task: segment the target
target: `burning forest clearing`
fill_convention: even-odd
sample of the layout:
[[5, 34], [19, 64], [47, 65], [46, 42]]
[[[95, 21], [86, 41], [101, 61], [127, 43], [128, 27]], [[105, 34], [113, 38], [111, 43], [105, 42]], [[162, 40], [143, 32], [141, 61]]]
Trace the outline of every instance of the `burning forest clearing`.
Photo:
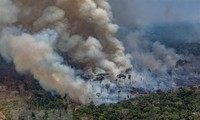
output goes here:
[[[154, 27], [142, 27], [139, 29], [133, 30], [116, 24], [109, 1], [103, 0], [8, 0], [0, 0], [0, 15], [6, 17], [0, 17], [0, 86], [1, 104], [0, 109], [8, 115], [10, 107], [15, 106], [21, 110], [32, 109], [40, 110], [45, 109], [58, 109], [63, 108], [65, 110], [69, 107], [77, 110], [82, 113], [72, 113], [75, 115], [81, 115], [85, 109], [90, 109], [97, 108], [91, 104], [98, 106], [121, 103], [120, 101], [144, 98], [152, 94], [156, 94], [165, 93], [184, 86], [192, 86], [200, 84], [200, 66], [199, 51], [200, 47], [198, 42], [190, 43], [184, 42], [183, 44], [175, 42], [169, 43], [168, 41], [156, 40], [162, 37], [162, 29], [165, 29], [163, 33], [170, 33], [171, 28], [167, 26], [176, 27], [177, 32], [181, 28], [180, 33], [184, 30], [179, 25], [171, 25], [165, 26], [154, 25]], [[118, 40], [117, 34], [123, 34], [119, 31], [123, 28], [128, 31], [122, 39]], [[150, 33], [159, 30], [158, 34], [153, 33], [149, 36]], [[81, 107], [84, 105], [89, 106], [89, 108]], [[47, 115], [44, 110], [41, 114]], [[174, 94], [179, 95], [175, 93], [168, 93], [173, 96]], [[151, 41], [150, 38], [157, 38]], [[197, 106], [197, 116], [199, 115]], [[170, 40], [170, 37], [164, 36]], [[193, 27], [185, 27], [188, 29]]]
[[[198, 101], [200, 100], [199, 91], [200, 93], [200, 85], [195, 85], [190, 87], [180, 88], [175, 89], [164, 92], [158, 90], [152, 93], [146, 91], [140, 88], [136, 89], [130, 89], [133, 91], [129, 91], [135, 97], [134, 99], [130, 98], [122, 101], [116, 104], [103, 104], [96, 106], [92, 103], [86, 106], [81, 105], [70, 100], [67, 96], [63, 98], [57, 95], [53, 95], [41, 88], [38, 82], [34, 80], [33, 76], [27, 75], [20, 75], [10, 66], [7, 72], [2, 72], [6, 69], [0, 69], [2, 77], [6, 76], [8, 71], [10, 73], [6, 80], [1, 78], [0, 85], [0, 106], [1, 112], [3, 112], [7, 119], [17, 120], [18, 119], [43, 119], [52, 118], [59, 119], [57, 118], [64, 119], [70, 118], [77, 119], [121, 119], [128, 119], [132, 118], [137, 119], [151, 119], [148, 117], [154, 118], [158, 118], [158, 114], [160, 119], [178, 119], [185, 118], [198, 120], [200, 113], [200, 105]], [[108, 100], [111, 98], [103, 98]], [[118, 93], [119, 96], [122, 93]], [[115, 101], [116, 99], [112, 100]]]

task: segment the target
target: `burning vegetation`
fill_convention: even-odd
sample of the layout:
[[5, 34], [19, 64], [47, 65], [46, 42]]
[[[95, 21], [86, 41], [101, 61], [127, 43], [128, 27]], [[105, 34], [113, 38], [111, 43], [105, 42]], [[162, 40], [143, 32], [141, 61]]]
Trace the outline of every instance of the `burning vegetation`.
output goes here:
[[[197, 65], [200, 63], [191, 57], [176, 53], [176, 50], [167, 47], [159, 41], [150, 41], [143, 39], [140, 31], [128, 34], [124, 40], [120, 41], [115, 36], [119, 26], [113, 23], [111, 8], [106, 0], [34, 0], [3, 0], [0, 3], [0, 15], [5, 17], [0, 17], [0, 54], [7, 63], [5, 65], [11, 65], [11, 70], [15, 66], [16, 71], [23, 75], [29, 75], [36, 79], [43, 89], [54, 95], [58, 95], [64, 98], [67, 96], [75, 102], [86, 105], [93, 101], [96, 105], [107, 103], [115, 103], [125, 99], [134, 98], [134, 91], [138, 91], [144, 93], [154, 92], [158, 90], [166, 91], [176, 87], [184, 85], [184, 81], [195, 80], [190, 83], [199, 83], [199, 77]], [[2, 79], [8, 79], [6, 77]]]
[[[105, 0], [0, 0], [0, 98], [0, 108], [9, 119], [13, 119], [8, 116], [12, 111], [8, 109], [17, 107], [22, 110], [19, 114], [23, 116], [24, 112], [29, 109], [41, 110], [41, 113], [37, 113], [31, 112], [30, 116], [34, 119], [41, 114], [41, 119], [45, 119], [49, 117], [48, 111], [52, 109], [62, 109], [65, 113], [71, 108], [75, 119], [120, 119], [124, 118], [129, 119], [180, 119], [184, 118], [191, 119], [195, 119], [199, 117], [199, 101], [200, 67], [200, 60], [199, 56], [200, 47], [199, 43], [178, 43], [172, 44], [161, 40], [157, 40], [159, 36], [154, 35], [155, 30], [151, 27], [145, 31], [143, 28], [135, 30], [129, 31], [125, 37], [119, 40], [116, 36], [119, 26], [113, 22], [113, 17], [109, 3]], [[188, 86], [198, 85], [193, 87], [176, 89], [176, 87]], [[5, 117], [0, 111], [0, 119], [5, 119]], [[153, 33], [150, 35], [144, 32], [149, 31]], [[150, 40], [152, 36], [156, 38], [155, 40]], [[63, 114], [60, 110], [57, 115]], [[158, 26], [156, 28], [163, 28]]]

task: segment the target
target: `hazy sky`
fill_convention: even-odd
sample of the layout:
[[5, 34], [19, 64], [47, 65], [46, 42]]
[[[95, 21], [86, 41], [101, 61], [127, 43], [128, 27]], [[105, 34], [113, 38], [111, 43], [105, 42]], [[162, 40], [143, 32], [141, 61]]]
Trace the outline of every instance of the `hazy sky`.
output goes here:
[[114, 16], [116, 22], [127, 25], [136, 24], [144, 24], [162, 22], [180, 22], [184, 21], [193, 22], [200, 22], [200, 0], [107, 0], [110, 2]]

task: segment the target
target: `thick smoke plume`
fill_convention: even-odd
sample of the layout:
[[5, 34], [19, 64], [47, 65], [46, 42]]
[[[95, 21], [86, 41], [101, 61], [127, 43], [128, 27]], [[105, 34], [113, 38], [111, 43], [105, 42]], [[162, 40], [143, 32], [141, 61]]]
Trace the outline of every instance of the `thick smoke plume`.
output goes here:
[[[1, 53], [6, 60], [11, 61], [11, 60], [15, 63], [16, 69], [18, 72], [23, 73], [28, 72], [32, 73], [37, 80], [39, 80], [40, 84], [44, 87], [44, 89], [51, 91], [56, 92], [63, 96], [67, 94], [74, 100], [80, 100], [80, 102], [85, 103], [87, 102], [89, 97], [88, 94], [87, 86], [81, 80], [77, 80], [74, 76], [74, 71], [69, 67], [60, 63], [62, 59], [53, 52], [52, 46], [52, 42], [54, 42], [55, 38], [52, 34], [53, 33], [47, 33], [48, 32], [52, 32], [50, 31], [45, 31], [46, 33], [41, 33], [37, 34], [33, 36], [29, 34], [25, 33], [23, 33], [19, 35], [11, 34], [13, 33], [8, 34], [9, 32], [5, 30], [4, 30], [1, 37], [1, 45], [5, 45], [0, 47]], [[47, 34], [46, 38], [42, 38], [46, 34]], [[49, 40], [53, 39], [53, 41]]]
[[[96, 104], [116, 102], [125, 98], [129, 99], [131, 95], [130, 92], [133, 88], [141, 87], [148, 91], [152, 91], [160, 89], [167, 90], [175, 86], [172, 74], [172, 70], [178, 61], [182, 56], [176, 54], [174, 50], [166, 47], [161, 42], [144, 39], [142, 32], [138, 30], [129, 34], [121, 42], [114, 36], [118, 29], [118, 25], [112, 23], [113, 17], [110, 6], [106, 0], [0, 0], [0, 31], [0, 54], [6, 61], [14, 63], [17, 71], [21, 73], [28, 73], [33, 75], [39, 82], [44, 89], [53, 93], [56, 93], [62, 96], [68, 95], [74, 101], [87, 104], [93, 100]], [[128, 25], [136, 22], [128, 18], [129, 14], [119, 14], [126, 16], [120, 18], [127, 18]], [[122, 42], [126, 45], [126, 51], [122, 43]], [[123, 10], [119, 9], [119, 12], [124, 12]], [[130, 13], [129, 8], [125, 7]], [[126, 3], [132, 2], [129, 0]], [[124, 19], [122, 19], [122, 26]], [[137, 16], [132, 16], [136, 18]]]
[[[0, 53], [2, 57], [9, 62], [13, 62], [16, 66], [16, 70], [21, 73], [31, 73], [39, 81], [43, 88], [52, 92], [55, 92], [63, 96], [67, 94], [73, 100], [86, 104], [90, 102], [93, 96], [90, 85], [85, 82], [80, 77], [76, 76], [76, 69], [80, 69], [82, 71], [90, 71], [95, 74], [99, 72], [107, 72], [113, 77], [131, 67], [128, 57], [124, 52], [124, 48], [121, 42], [114, 37], [113, 36], [119, 27], [111, 23], [112, 17], [109, 4], [103, 0], [41, 0], [0, 0]], [[62, 53], [63, 58], [58, 54]], [[71, 68], [75, 66], [75, 70]]]

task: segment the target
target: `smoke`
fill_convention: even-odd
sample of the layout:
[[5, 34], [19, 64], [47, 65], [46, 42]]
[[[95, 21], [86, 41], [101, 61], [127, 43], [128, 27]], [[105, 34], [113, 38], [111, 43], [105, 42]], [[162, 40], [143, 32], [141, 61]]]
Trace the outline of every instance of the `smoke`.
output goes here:
[[[128, 99], [132, 96], [129, 92], [134, 87], [139, 87], [149, 91], [153, 91], [158, 89], [167, 90], [175, 86], [174, 82], [166, 73], [174, 67], [177, 60], [182, 57], [176, 54], [174, 50], [169, 48], [157, 41], [151, 41], [144, 39], [142, 31], [132, 32], [121, 42], [114, 36], [118, 30], [118, 25], [112, 23], [113, 17], [110, 6], [106, 0], [32, 0], [0, 0], [0, 15], [6, 17], [0, 17], [0, 54], [6, 61], [14, 63], [17, 71], [21, 73], [31, 73], [39, 82], [44, 89], [53, 93], [56, 93], [62, 96], [68, 95], [74, 101], [87, 104], [93, 100], [96, 104], [116, 102], [125, 98]], [[124, 16], [119, 18], [127, 18], [128, 22], [122, 19], [121, 23], [126, 22], [129, 24], [137, 23], [137, 19], [132, 21], [130, 13], [135, 11], [129, 10], [129, 7], [124, 7], [125, 10], [119, 9], [119, 13]], [[119, 74], [126, 78], [120, 80]], [[129, 68], [133, 68], [132, 72], [128, 72]], [[125, 14], [121, 14], [125, 11], [130, 11]], [[127, 1], [125, 5], [131, 1]], [[104, 73], [102, 81], [102, 73]], [[123, 46], [122, 42], [124, 43], [125, 47]]]
[[75, 78], [73, 69], [70, 67], [62, 64], [62, 59], [53, 51], [52, 46], [55, 39], [56, 38], [55, 33], [51, 33], [54, 31], [47, 30], [49, 31], [44, 31], [44, 33], [40, 33], [33, 35], [29, 35], [31, 34], [24, 33], [17, 35], [11, 32], [11, 34], [8, 30], [4, 30], [3, 32], [2, 30], [1, 41], [1, 50], [0, 48], [1, 54], [5, 56], [3, 57], [7, 60], [12, 60], [14, 63], [17, 71], [21, 73], [24, 73], [29, 72], [33, 74], [34, 78], [36, 78], [40, 83], [43, 87], [45, 89], [49, 91], [54, 91], [59, 94], [63, 96], [66, 94], [70, 96], [73, 100], [80, 100], [80, 102], [84, 103], [84, 104], [88, 102], [89, 100], [88, 101], [89, 96], [87, 87], [80, 78], [80, 80], [79, 80]]
[[[80, 2], [76, 1], [59, 1], [57, 5], [64, 4], [74, 4], [73, 8], [67, 6], [64, 8], [69, 19], [67, 21], [71, 24], [67, 26], [71, 33], [75, 33], [71, 37], [68, 33], [61, 35], [61, 40], [60, 38], [58, 45], [59, 49], [61, 44], [61, 50], [68, 53], [71, 58], [76, 62], [81, 61], [83, 65], [93, 64], [88, 66], [94, 66], [93, 69], [97, 69], [95, 67], [105, 70], [106, 72], [110, 72], [115, 75], [118, 74], [122, 70], [124, 70], [131, 66], [129, 62], [124, 53], [124, 48], [121, 42], [112, 36], [117, 30], [117, 25], [112, 24], [110, 19], [111, 16], [109, 11], [110, 9], [109, 5], [104, 1], [97, 1], [87, 0], [79, 6], [75, 4]], [[67, 43], [71, 43], [74, 47], [66, 48], [70, 45]], [[105, 66], [102, 61], [106, 61], [107, 65]], [[66, 12], [73, 11], [73, 14]], [[80, 9], [75, 9], [77, 7]]]
[[177, 52], [171, 48], [168, 48], [171, 44], [175, 46], [180, 43], [195, 42], [199, 42], [199, 19], [198, 15], [199, 7], [198, 8], [199, 1], [193, 0], [189, 2], [186, 0], [179, 0], [175, 1], [171, 0], [166, 1], [164, 0], [128, 0], [124, 1], [116, 0], [109, 0], [110, 5], [111, 4], [114, 17], [116, 21], [120, 26], [120, 30], [118, 33], [119, 38], [120, 38], [126, 47], [126, 51], [131, 54], [132, 58], [132, 62], [135, 69], [137, 69], [141, 71], [148, 70], [156, 74], [161, 73], [165, 73], [170, 70], [175, 66], [177, 60], [184, 57], [175, 53]]
[[61, 20], [64, 16], [65, 15], [64, 11], [54, 6], [50, 6], [48, 7], [44, 10], [43, 15], [36, 20], [33, 24], [33, 28], [34, 30], [36, 29], [40, 29], [46, 27], [44, 26], [48, 26], [48, 24], [54, 23], [56, 21]]
[[19, 9], [17, 9], [17, 8], [11, 1], [7, 0], [1, 0], [0, 5], [0, 15], [3, 17], [0, 17], [0, 23], [1, 27], [3, 25], [11, 24], [17, 21], [17, 15], [19, 11]]
[[176, 64], [177, 60], [181, 58], [181, 56], [176, 54], [174, 50], [170, 48], [166, 48], [166, 46], [157, 41], [153, 42], [148, 40], [143, 37], [142, 38], [142, 33], [138, 32], [128, 34], [124, 41], [125, 46], [127, 46], [127, 51], [132, 53], [132, 60], [134, 67], [140, 69], [145, 70], [149, 70], [153, 72], [154, 73], [166, 73], [168, 69], [169, 70], [172, 69]]
[[92, 0], [46, 0], [42, 1], [38, 0], [34, 1], [30, 0], [1, 0], [0, 5], [0, 15], [6, 17], [0, 17], [0, 54], [6, 61], [14, 63], [17, 71], [21, 73], [29, 73], [33, 74], [34, 78], [37, 79], [45, 90], [57, 93], [63, 96], [68, 95], [72, 100], [86, 104], [93, 100], [94, 91], [92, 90], [91, 85], [77, 74], [78, 71], [85, 73], [84, 71], [89, 71], [94, 74], [98, 74], [100, 72], [106, 72], [110, 74], [111, 78], [113, 78], [120, 73], [123, 72], [128, 68], [132, 67], [128, 56], [124, 52], [125, 50], [121, 42], [113, 36], [119, 27], [112, 23], [112, 15], [109, 4], [105, 1], [99, 0], [94, 1]]
[[195, 23], [200, 21], [199, 16], [199, 7], [200, 1], [196, 0], [189, 0], [191, 1], [185, 0], [175, 0], [177, 1], [171, 0], [128, 0], [124, 1], [118, 0], [108, 0], [112, 7], [113, 14], [115, 18], [117, 23], [121, 25], [126, 25], [130, 26], [137, 25], [142, 25], [156, 23], [163, 23], [184, 22], [190, 22]]

